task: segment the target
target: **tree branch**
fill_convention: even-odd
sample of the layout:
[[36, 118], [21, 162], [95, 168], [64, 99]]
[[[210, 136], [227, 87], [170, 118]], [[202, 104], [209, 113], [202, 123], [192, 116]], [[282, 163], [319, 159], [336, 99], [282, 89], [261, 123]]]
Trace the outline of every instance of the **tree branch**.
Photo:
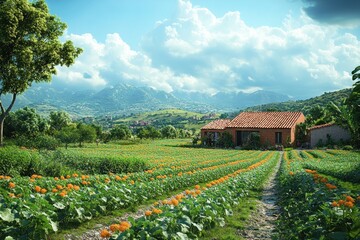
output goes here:
[[[11, 102], [9, 106], [5, 111], [6, 112], [3, 112], [6, 116], [11, 110], [16, 100], [17, 94], [18, 93], [13, 93], [12, 101]], [[2, 112], [3, 110], [3, 105], [2, 107]]]

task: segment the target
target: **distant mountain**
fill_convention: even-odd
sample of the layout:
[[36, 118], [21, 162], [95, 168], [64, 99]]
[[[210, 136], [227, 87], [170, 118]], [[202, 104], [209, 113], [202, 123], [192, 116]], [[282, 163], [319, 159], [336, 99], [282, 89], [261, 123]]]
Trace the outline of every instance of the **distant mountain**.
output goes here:
[[[222, 112], [237, 111], [250, 106], [275, 102], [286, 101], [290, 99], [288, 96], [267, 91], [259, 91], [252, 93], [218, 93], [213, 95], [197, 92], [176, 91], [168, 93], [148, 87], [139, 87], [126, 84], [120, 84], [99, 90], [86, 90], [82, 91], [55, 87], [49, 84], [39, 84], [30, 88], [23, 94], [18, 96], [14, 109], [21, 108], [27, 106], [37, 109], [39, 113], [47, 114], [51, 111], [58, 110], [65, 110], [75, 117], [107, 115], [119, 115], [151, 111], [161, 109], [174, 108], [197, 112]], [[5, 102], [10, 102], [10, 96], [6, 96]]]
[[288, 111], [300, 111], [307, 115], [312, 107], [316, 105], [320, 106], [325, 107], [332, 101], [337, 105], [341, 105], [344, 99], [348, 97], [351, 91], [351, 88], [341, 90], [332, 92], [328, 92], [316, 97], [305, 100], [292, 101], [288, 101], [279, 103], [274, 103], [266, 104], [250, 107], [245, 109], [245, 111], [263, 111], [267, 110]]
[[208, 95], [203, 93], [195, 92], [173, 91], [173, 95], [180, 99], [185, 99], [189, 101], [192, 101], [210, 105], [223, 110], [227, 110], [242, 109], [247, 107], [261, 104], [281, 102], [288, 101], [292, 99], [286, 95], [268, 91], [261, 90], [252, 93], [236, 92], [224, 93], [226, 92], [220, 92], [214, 95]]

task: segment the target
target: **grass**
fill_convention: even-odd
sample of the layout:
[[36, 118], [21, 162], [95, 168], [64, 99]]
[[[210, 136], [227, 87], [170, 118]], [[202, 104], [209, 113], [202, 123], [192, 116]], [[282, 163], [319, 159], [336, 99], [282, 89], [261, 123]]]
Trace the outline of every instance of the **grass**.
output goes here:
[[248, 196], [237, 205], [233, 209], [233, 215], [225, 218], [226, 223], [224, 227], [216, 227], [210, 230], [207, 230], [205, 234], [201, 239], [208, 240], [218, 240], [222, 239], [231, 240], [235, 240], [244, 239], [239, 236], [239, 231], [243, 230], [247, 224], [247, 220], [249, 220], [251, 214], [256, 208], [258, 201], [261, 197], [261, 192], [257, 191], [250, 191]]

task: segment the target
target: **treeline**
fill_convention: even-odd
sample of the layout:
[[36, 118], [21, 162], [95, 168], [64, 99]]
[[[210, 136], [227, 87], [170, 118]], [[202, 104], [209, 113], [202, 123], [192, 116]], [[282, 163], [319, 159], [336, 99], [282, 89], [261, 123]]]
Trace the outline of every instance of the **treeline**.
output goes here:
[[50, 113], [48, 117], [44, 117], [38, 114], [34, 108], [25, 107], [14, 112], [10, 112], [9, 116], [5, 119], [4, 128], [4, 132], [7, 142], [15, 143], [16, 145], [31, 148], [52, 150], [63, 144], [67, 149], [69, 144], [76, 144], [81, 147], [85, 143], [95, 142], [98, 143], [102, 142], [106, 143], [110, 141], [136, 139], [183, 138], [191, 137], [194, 133], [193, 131], [181, 129], [177, 129], [173, 126], [169, 125], [159, 129], [152, 126], [148, 126], [136, 128], [131, 128], [125, 125], [115, 125], [108, 131], [104, 131], [100, 125], [94, 124], [87, 124], [80, 122], [72, 121], [70, 115], [63, 111], [55, 111]]

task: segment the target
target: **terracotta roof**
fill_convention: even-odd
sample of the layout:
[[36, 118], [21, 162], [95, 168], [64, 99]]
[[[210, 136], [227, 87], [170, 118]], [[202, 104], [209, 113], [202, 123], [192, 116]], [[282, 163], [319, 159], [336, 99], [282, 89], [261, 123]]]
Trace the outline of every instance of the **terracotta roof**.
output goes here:
[[276, 128], [284, 129], [293, 127], [296, 123], [299, 118], [304, 115], [300, 112], [242, 112], [229, 123], [227, 127], [240, 128], [265, 128], [269, 129]]
[[326, 123], [328, 124], [317, 125], [309, 128], [309, 130], [317, 129], [331, 126], [336, 125], [335, 123]]
[[200, 129], [205, 130], [221, 130], [225, 129], [230, 122], [232, 120], [228, 119], [217, 119], [219, 120], [215, 120], [209, 123]]

